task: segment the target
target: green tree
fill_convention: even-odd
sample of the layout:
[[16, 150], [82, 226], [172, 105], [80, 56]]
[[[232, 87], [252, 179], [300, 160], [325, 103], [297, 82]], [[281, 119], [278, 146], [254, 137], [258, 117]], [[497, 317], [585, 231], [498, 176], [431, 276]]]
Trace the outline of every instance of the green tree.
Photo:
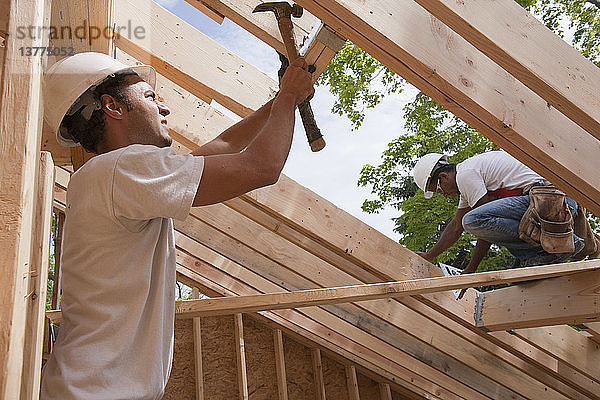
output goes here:
[[[363, 210], [369, 213], [377, 213], [387, 206], [397, 208], [399, 216], [395, 219], [395, 231], [401, 234], [400, 243], [413, 250], [424, 250], [431, 247], [456, 211], [457, 199], [437, 196], [425, 201], [409, 174], [417, 159], [429, 152], [441, 152], [450, 155], [451, 162], [459, 162], [471, 156], [497, 147], [421, 92], [403, 108], [407, 133], [389, 143], [378, 166], [364, 165], [358, 182], [359, 186], [370, 186], [375, 198], [364, 200]], [[402, 92], [408, 83], [354, 45], [348, 42], [330, 64], [319, 80], [319, 84], [329, 85], [330, 91], [337, 97], [331, 112], [349, 117], [354, 131], [358, 129], [363, 121], [367, 109], [379, 104], [386, 95]], [[562, 27], [566, 25], [572, 33], [572, 45], [590, 60], [600, 66], [600, 0], [515, 0], [522, 6], [534, 14], [547, 26], [562, 37], [566, 37]], [[453, 247], [438, 257], [439, 261], [451, 263], [459, 268], [467, 265], [475, 240], [471, 235], [464, 235]], [[480, 270], [503, 268], [511, 264], [512, 257], [507, 251], [493, 246], [481, 265]]]

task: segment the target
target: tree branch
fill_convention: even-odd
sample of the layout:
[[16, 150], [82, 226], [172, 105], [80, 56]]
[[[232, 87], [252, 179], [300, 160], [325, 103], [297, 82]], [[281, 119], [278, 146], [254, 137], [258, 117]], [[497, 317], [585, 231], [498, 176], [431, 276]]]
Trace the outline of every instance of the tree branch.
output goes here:
[[596, 7], [600, 9], [600, 0], [586, 0], [586, 2], [590, 3], [596, 6]]

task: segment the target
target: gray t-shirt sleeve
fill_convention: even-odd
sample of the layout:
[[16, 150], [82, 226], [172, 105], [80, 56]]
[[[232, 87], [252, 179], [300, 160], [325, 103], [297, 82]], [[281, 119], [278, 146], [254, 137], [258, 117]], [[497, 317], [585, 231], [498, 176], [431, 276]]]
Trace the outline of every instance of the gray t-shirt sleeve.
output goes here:
[[202, 174], [204, 163], [204, 158], [187, 154], [177, 154], [170, 148], [159, 148], [155, 146], [141, 145], [133, 145], [126, 148], [116, 161], [114, 167], [111, 189], [112, 193], [111, 199], [113, 214], [116, 219], [130, 229], [133, 221], [144, 221], [160, 217], [182, 220], [186, 218], [190, 211]]

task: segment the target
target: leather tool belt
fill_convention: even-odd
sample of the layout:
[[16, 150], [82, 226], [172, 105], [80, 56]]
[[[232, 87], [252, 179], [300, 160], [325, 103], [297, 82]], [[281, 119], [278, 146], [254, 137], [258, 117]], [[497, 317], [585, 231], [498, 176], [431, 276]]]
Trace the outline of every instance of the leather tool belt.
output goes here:
[[573, 228], [573, 219], [566, 202], [566, 195], [553, 186], [535, 186], [529, 191], [530, 203], [529, 207], [524, 214], [520, 222], [519, 229], [519, 235], [520, 239], [535, 246], [541, 246], [547, 253], [565, 253], [574, 251]]

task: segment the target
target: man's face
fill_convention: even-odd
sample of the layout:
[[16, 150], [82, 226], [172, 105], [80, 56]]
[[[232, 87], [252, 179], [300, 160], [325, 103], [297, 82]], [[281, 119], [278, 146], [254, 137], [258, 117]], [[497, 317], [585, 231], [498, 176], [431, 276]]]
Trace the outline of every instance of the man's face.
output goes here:
[[428, 184], [427, 189], [429, 191], [440, 194], [446, 197], [453, 195], [458, 194], [458, 190], [455, 179], [455, 173], [449, 172], [441, 172], [438, 176], [431, 179]]
[[129, 140], [133, 143], [155, 145], [159, 147], [167, 147], [171, 145], [172, 141], [168, 133], [169, 131], [167, 124], [166, 116], [170, 114], [168, 107], [158, 100], [156, 93], [149, 84], [137, 76], [131, 75], [126, 78], [129, 84], [125, 89], [131, 105], [131, 109], [125, 112], [129, 135]]

